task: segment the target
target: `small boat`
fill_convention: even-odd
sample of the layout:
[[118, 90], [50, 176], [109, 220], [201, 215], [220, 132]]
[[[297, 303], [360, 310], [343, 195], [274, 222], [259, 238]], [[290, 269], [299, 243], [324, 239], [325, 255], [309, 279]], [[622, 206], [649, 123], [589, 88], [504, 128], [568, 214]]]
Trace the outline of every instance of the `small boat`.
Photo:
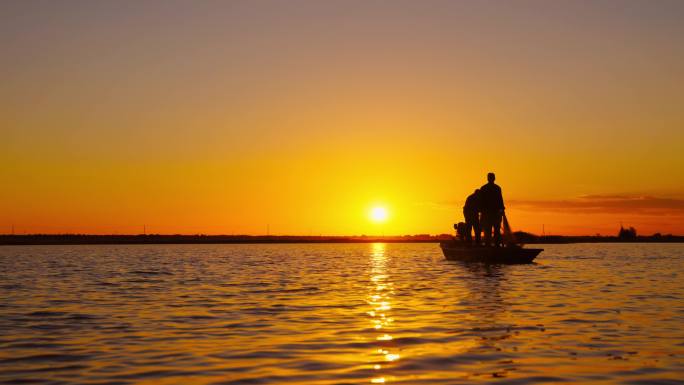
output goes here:
[[440, 242], [440, 246], [446, 259], [452, 261], [475, 262], [494, 264], [520, 264], [531, 263], [544, 249], [522, 248], [524, 247], [516, 245], [511, 245], [503, 247], [492, 247], [472, 246], [456, 240], [450, 241], [444, 241]]

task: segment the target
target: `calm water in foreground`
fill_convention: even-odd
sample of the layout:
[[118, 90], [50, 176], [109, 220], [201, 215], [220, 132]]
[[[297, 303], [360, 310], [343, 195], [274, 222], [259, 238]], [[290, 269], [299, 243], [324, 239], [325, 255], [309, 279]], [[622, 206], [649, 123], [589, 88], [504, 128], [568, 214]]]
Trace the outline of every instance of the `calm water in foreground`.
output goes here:
[[642, 384], [684, 384], [684, 244], [601, 244], [547, 245], [535, 265], [485, 267], [444, 261], [437, 244], [334, 244], [326, 245], [184, 245], [0, 247], [0, 384], [362, 384], [381, 383], [414, 384], [536, 384], [541, 383]]

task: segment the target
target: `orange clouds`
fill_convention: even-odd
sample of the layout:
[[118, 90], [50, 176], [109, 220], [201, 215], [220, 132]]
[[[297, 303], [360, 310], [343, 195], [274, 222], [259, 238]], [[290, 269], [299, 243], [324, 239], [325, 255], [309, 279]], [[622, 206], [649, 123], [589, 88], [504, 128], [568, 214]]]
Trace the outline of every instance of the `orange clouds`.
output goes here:
[[586, 195], [574, 199], [556, 200], [513, 200], [508, 203], [521, 210], [540, 211], [555, 211], [585, 213], [628, 213], [634, 215], [684, 215], [684, 199], [672, 198], [665, 198], [649, 196], [615, 195]]

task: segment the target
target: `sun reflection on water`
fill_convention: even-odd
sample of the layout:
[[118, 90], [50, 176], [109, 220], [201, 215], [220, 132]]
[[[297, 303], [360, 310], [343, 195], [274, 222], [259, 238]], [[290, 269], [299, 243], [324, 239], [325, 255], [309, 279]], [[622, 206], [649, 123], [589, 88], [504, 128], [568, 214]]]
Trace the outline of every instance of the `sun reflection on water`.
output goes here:
[[328, 245], [180, 245], [0, 247], [0, 331], [0, 383], [48, 383], [91, 384], [118, 383], [155, 384], [299, 384], [316, 385], [347, 384], [450, 384], [599, 383], [603, 385], [646, 384], [680, 384], [684, 375], [681, 318], [684, 313], [684, 247], [680, 244], [598, 244], [548, 245], [548, 252], [539, 265], [499, 266], [446, 262], [434, 244], [332, 244]]
[[[389, 314], [392, 310], [392, 300], [394, 293], [394, 285], [387, 273], [387, 266], [388, 258], [386, 254], [386, 245], [383, 243], [375, 243], [371, 245], [370, 264], [370, 278], [369, 293], [367, 297], [367, 302], [371, 308], [367, 313], [370, 317], [370, 321], [374, 330], [378, 332], [374, 339], [380, 344], [371, 356], [378, 357], [372, 368], [377, 371], [386, 367], [376, 362], [382, 360], [385, 364], [396, 361], [401, 357], [395, 352], [390, 351], [387, 343], [394, 338], [389, 332], [395, 319]], [[370, 379], [370, 383], [383, 383], [387, 382], [386, 376], [378, 375]]]

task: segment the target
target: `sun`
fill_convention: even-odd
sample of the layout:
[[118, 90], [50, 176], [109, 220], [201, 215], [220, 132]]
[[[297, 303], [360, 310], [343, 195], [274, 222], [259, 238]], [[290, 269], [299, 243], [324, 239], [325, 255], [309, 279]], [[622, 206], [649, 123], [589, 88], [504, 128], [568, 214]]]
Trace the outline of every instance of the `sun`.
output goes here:
[[389, 216], [388, 212], [386, 208], [382, 206], [374, 206], [376, 207], [372, 207], [369, 213], [369, 217], [371, 221], [378, 223], [385, 222]]

